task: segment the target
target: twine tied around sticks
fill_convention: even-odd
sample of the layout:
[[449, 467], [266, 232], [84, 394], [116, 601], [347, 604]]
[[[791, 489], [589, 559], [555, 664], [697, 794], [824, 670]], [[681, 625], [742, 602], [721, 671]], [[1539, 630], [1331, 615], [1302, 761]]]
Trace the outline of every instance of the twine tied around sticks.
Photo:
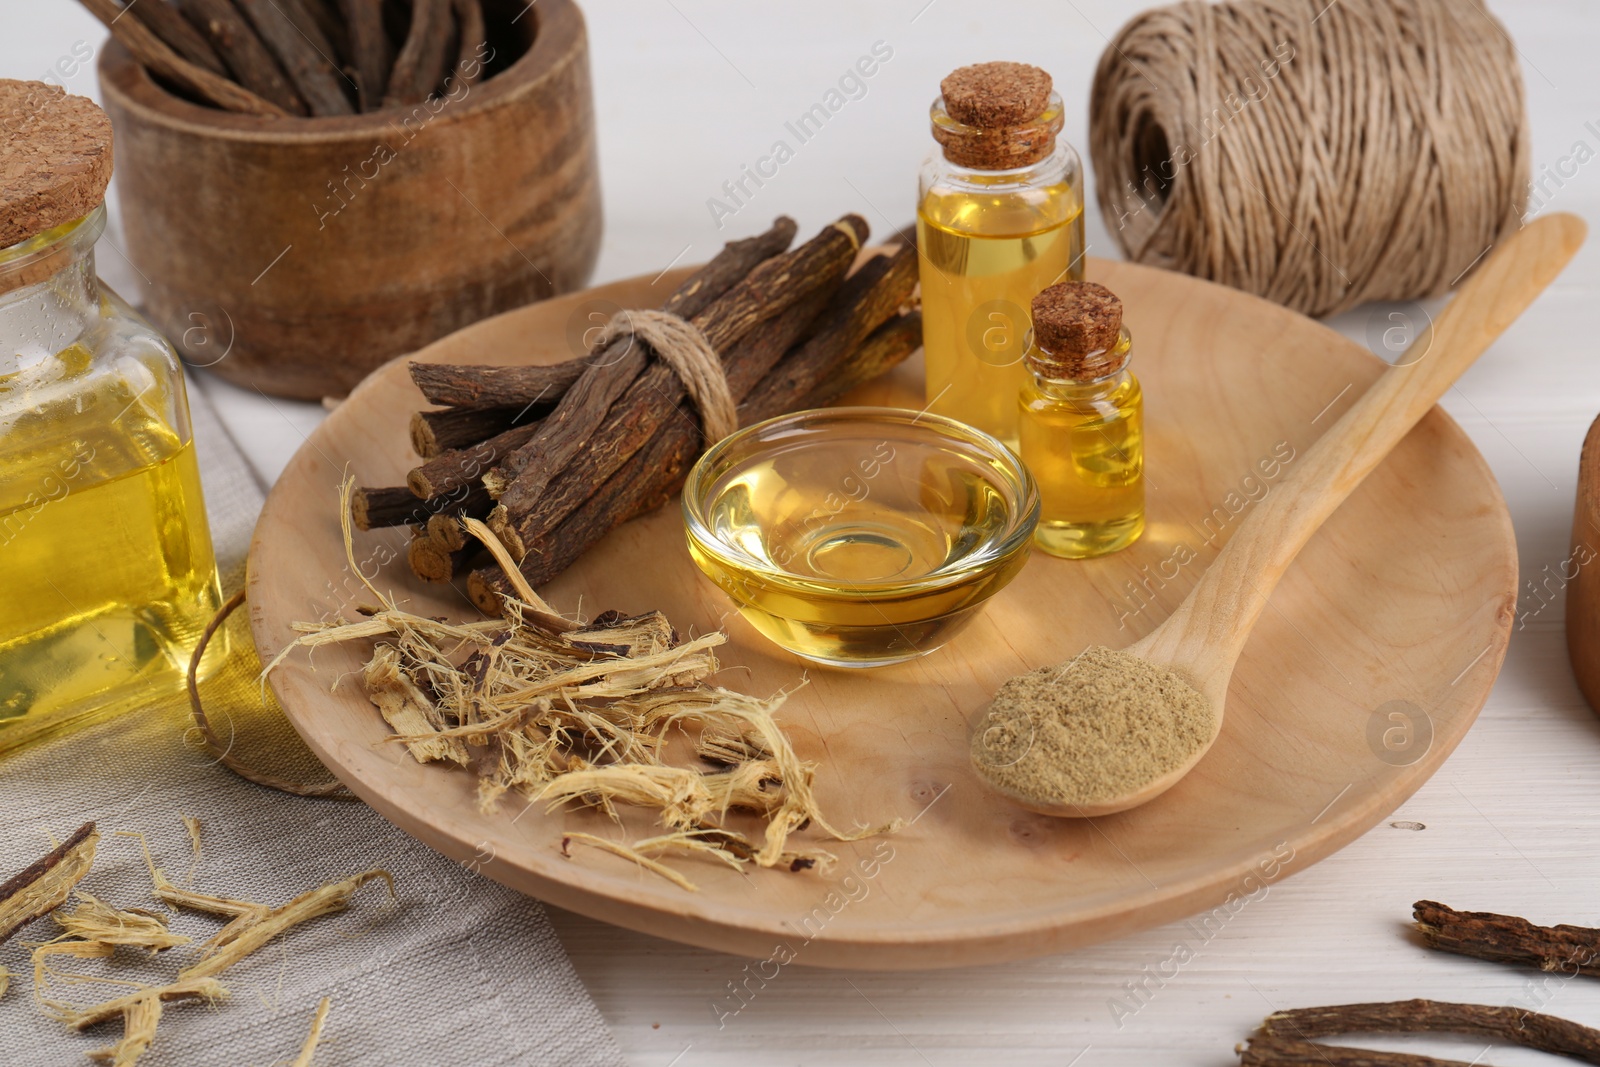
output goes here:
[[658, 310], [622, 310], [613, 315], [602, 329], [597, 348], [629, 334], [648, 345], [680, 378], [700, 413], [702, 433], [708, 446], [738, 430], [737, 403], [733, 396], [721, 361], [702, 331], [691, 322], [675, 314]]
[[1518, 228], [1529, 198], [1530, 150], [1517, 52], [1505, 31], [1479, 0], [1235, 0], [1221, 3], [1187, 2], [1143, 12], [1124, 27], [1101, 55], [1090, 95], [1090, 146], [1103, 218], [1130, 259], [1181, 271], [1241, 289], [1311, 315], [1328, 315], [1370, 300], [1410, 300], [1441, 294], [1457, 283], [1499, 238]]

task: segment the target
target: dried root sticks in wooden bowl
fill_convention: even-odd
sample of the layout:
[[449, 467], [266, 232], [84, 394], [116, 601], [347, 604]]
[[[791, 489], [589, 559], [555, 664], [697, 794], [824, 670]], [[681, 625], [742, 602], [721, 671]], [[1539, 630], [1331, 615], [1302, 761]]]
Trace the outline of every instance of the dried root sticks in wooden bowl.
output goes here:
[[[673, 499], [693, 461], [705, 446], [701, 414], [678, 374], [633, 335], [624, 333], [583, 358], [549, 366], [462, 366], [413, 362], [410, 374], [427, 400], [443, 407], [414, 414], [411, 437], [422, 463], [410, 473], [406, 486], [361, 488], [352, 496], [352, 518], [359, 529], [409, 524], [415, 529], [408, 559], [417, 575], [435, 582], [467, 575], [469, 592], [480, 608], [494, 615], [514, 586], [501, 566], [473, 566], [475, 553], [456, 517], [482, 518], [509, 549], [525, 581], [533, 587], [552, 579], [612, 528]], [[733, 242], [677, 289], [661, 307], [698, 327], [720, 359], [741, 425], [824, 403], [892, 368], [920, 346], [921, 315], [905, 309], [916, 281], [916, 249], [906, 244], [885, 251], [849, 272], [869, 231], [860, 217], [848, 214], [793, 251], [794, 221], [781, 217], [767, 233]]]
[[490, 53], [481, 0], [205, 0], [80, 0], [150, 73], [198, 99], [225, 110], [264, 116], [337, 116], [412, 105], [482, 79]]

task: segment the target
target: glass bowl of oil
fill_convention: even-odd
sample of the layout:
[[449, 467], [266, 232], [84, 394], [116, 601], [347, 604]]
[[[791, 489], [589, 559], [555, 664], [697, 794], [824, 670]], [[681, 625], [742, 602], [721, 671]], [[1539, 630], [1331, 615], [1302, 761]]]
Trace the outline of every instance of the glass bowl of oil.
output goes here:
[[732, 598], [747, 621], [773, 642], [805, 659], [837, 667], [879, 667], [931, 654], [954, 637], [1025, 564], [1040, 508], [1038, 489], [1022, 462], [996, 438], [950, 418], [897, 408], [849, 407], [808, 410], [762, 422], [733, 434], [706, 452], [691, 471], [684, 489], [683, 506], [689, 550], [699, 568]]

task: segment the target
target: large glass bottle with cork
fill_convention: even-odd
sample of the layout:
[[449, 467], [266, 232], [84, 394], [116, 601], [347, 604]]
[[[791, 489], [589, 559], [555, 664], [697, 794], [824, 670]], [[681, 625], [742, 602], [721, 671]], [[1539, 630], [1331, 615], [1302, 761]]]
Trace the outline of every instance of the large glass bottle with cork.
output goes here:
[[[181, 693], [191, 654], [220, 601], [218, 578], [202, 497], [182, 371], [172, 345], [96, 278], [94, 246], [105, 225], [104, 193], [111, 171], [111, 123], [93, 102], [41, 83], [0, 80], [0, 751], [73, 722]], [[214, 646], [203, 669], [219, 663], [226, 651]]]
[[1026, 64], [995, 62], [960, 68], [941, 81], [941, 95], [931, 107], [932, 133], [940, 147], [921, 169], [918, 220], [927, 402], [932, 411], [962, 420], [1017, 447], [1017, 394], [1030, 377], [1022, 364], [1032, 296], [1056, 282], [1083, 278], [1084, 241], [1082, 171], [1078, 154], [1059, 135], [1063, 122], [1062, 102], [1046, 72]]

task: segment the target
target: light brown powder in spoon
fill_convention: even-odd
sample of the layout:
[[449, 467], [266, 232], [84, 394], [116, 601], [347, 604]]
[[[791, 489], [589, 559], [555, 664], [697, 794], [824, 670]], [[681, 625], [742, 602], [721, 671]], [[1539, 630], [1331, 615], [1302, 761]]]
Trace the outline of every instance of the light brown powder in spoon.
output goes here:
[[1125, 652], [1096, 645], [1065, 665], [1042, 668], [1011, 679], [1000, 688], [987, 714], [971, 737], [971, 757], [980, 775], [1003, 790], [1055, 806], [1085, 805], [1127, 795], [1184, 764], [1213, 737], [1213, 712], [1209, 700], [1176, 673]]

